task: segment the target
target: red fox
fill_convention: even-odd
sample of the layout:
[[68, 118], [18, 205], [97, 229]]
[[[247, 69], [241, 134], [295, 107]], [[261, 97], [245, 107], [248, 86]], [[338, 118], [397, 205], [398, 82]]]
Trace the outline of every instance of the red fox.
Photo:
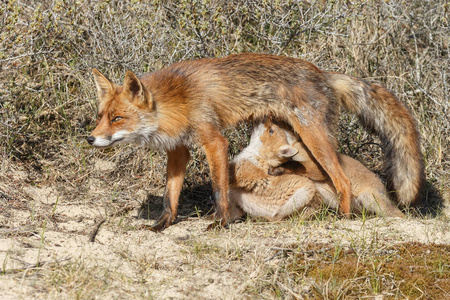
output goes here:
[[93, 70], [99, 101], [97, 126], [87, 140], [92, 145], [99, 148], [107, 147], [120, 143], [142, 143], [154, 148], [166, 150], [168, 154], [167, 171], [167, 183], [164, 195], [164, 212], [153, 226], [153, 230], [161, 230], [170, 225], [176, 217], [179, 198], [187, 163], [190, 158], [188, 147], [193, 141], [203, 145], [210, 169], [214, 194], [216, 201], [216, 217], [222, 226], [228, 223], [230, 215], [228, 198], [229, 184], [227, 152], [228, 142], [221, 133], [222, 129], [247, 120], [257, 120], [270, 115], [289, 124], [298, 135], [331, 180], [340, 199], [340, 213], [350, 214], [351, 190], [350, 182], [343, 171], [335, 151], [337, 147], [334, 137], [341, 105], [358, 116], [366, 127], [380, 135], [386, 147], [388, 172], [399, 203], [404, 207], [419, 202], [424, 175], [424, 168], [415, 121], [408, 110], [395, 96], [379, 85], [371, 85], [359, 79], [336, 73], [322, 71], [311, 63], [299, 59], [265, 54], [238, 54], [216, 59], [202, 59], [177, 63], [155, 72], [146, 74], [139, 78], [130, 71], [126, 73], [123, 86], [117, 86], [97, 70]]
[[[317, 204], [324, 203], [333, 209], [338, 207], [336, 191], [327, 175], [314, 159], [303, 143], [282, 124], [274, 124], [270, 121], [258, 125], [254, 128], [249, 145], [237, 156], [230, 162], [230, 199], [233, 204], [232, 219], [240, 218], [245, 212], [254, 216], [263, 217], [271, 221], [278, 220], [308, 209], [312, 212]], [[377, 176], [356, 160], [342, 154], [338, 154], [341, 166], [351, 182], [353, 199], [351, 205], [353, 212], [360, 213], [364, 210], [381, 216], [404, 217], [403, 213], [390, 202], [383, 184]]]

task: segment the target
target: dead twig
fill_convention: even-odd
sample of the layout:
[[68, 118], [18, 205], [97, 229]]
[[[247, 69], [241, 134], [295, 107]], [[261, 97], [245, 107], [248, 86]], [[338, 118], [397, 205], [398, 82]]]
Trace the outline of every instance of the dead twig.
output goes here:
[[98, 222], [93, 230], [89, 236], [89, 242], [95, 242], [95, 238], [98, 233], [99, 230], [101, 226], [106, 220], [106, 218], [101, 219], [99, 222]]
[[113, 218], [117, 216], [122, 215], [128, 212], [133, 209], [133, 205], [129, 204], [119, 210], [100, 220], [97, 223], [92, 231], [89, 236], [89, 242], [95, 242], [96, 235], [97, 235], [100, 228], [102, 224], [106, 222], [107, 218]]
[[20, 226], [22, 227], [11, 228], [13, 229], [0, 230], [0, 235], [6, 235], [16, 233], [20, 233], [27, 232], [31, 231], [32, 227], [30, 226]]
[[270, 250], [278, 251], [275, 254], [270, 257], [265, 259], [264, 262], [267, 262], [272, 260], [278, 256], [282, 255], [286, 255], [288, 253], [292, 253], [293, 251], [292, 249], [276, 247], [271, 247]]

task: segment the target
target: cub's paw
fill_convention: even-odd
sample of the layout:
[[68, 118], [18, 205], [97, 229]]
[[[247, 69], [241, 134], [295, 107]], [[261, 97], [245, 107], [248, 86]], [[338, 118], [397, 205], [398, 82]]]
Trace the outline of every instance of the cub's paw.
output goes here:
[[282, 167], [269, 167], [268, 172], [269, 175], [274, 176], [279, 176], [285, 174], [286, 174], [286, 169]]

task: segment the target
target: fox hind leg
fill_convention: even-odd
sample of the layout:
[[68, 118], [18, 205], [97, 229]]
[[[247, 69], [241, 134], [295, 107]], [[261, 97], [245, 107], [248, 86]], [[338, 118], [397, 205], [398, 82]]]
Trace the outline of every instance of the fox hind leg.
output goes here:
[[302, 123], [294, 113], [289, 119], [289, 123], [301, 138], [303, 142], [331, 179], [335, 187], [340, 198], [339, 211], [348, 218], [351, 212], [350, 205], [352, 197], [351, 190], [351, 184], [344, 172], [340, 164], [332, 142], [326, 129], [324, 126], [325, 122], [315, 119], [308, 118], [308, 121]]

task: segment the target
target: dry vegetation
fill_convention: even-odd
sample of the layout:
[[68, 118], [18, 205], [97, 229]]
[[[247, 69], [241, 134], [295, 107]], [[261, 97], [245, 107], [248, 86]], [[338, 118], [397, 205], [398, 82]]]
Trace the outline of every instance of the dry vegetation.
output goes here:
[[[222, 0], [182, 1], [45, 1], [7, 0], [0, 3], [0, 271], [0, 295], [12, 298], [275, 298], [349, 298], [370, 297], [443, 299], [450, 296], [449, 218], [450, 184], [449, 24], [450, 6], [447, 1], [228, 1]], [[405, 221], [360, 218], [350, 221], [342, 220], [324, 210], [310, 222], [298, 218], [274, 224], [249, 220], [215, 232], [204, 232], [208, 221], [197, 217], [212, 208], [208, 169], [201, 149], [194, 149], [183, 192], [182, 221], [159, 235], [144, 229], [161, 211], [161, 195], [164, 188], [165, 154], [134, 146], [127, 146], [101, 151], [89, 147], [84, 139], [95, 126], [96, 99], [90, 68], [96, 67], [120, 84], [127, 69], [140, 73], [156, 70], [175, 61], [205, 57], [218, 57], [241, 52], [260, 52], [299, 57], [313, 62], [323, 69], [342, 72], [385, 84], [409, 107], [418, 121], [426, 164], [428, 202], [432, 215], [425, 218], [410, 217]], [[340, 143], [342, 151], [357, 158], [382, 175], [382, 151], [377, 139], [362, 130], [353, 116], [342, 117]], [[248, 125], [244, 124], [226, 132], [231, 141], [230, 157], [240, 151], [248, 140]], [[87, 243], [89, 234], [98, 220], [106, 218], [95, 243]], [[125, 215], [114, 213], [130, 204], [135, 208]]]

